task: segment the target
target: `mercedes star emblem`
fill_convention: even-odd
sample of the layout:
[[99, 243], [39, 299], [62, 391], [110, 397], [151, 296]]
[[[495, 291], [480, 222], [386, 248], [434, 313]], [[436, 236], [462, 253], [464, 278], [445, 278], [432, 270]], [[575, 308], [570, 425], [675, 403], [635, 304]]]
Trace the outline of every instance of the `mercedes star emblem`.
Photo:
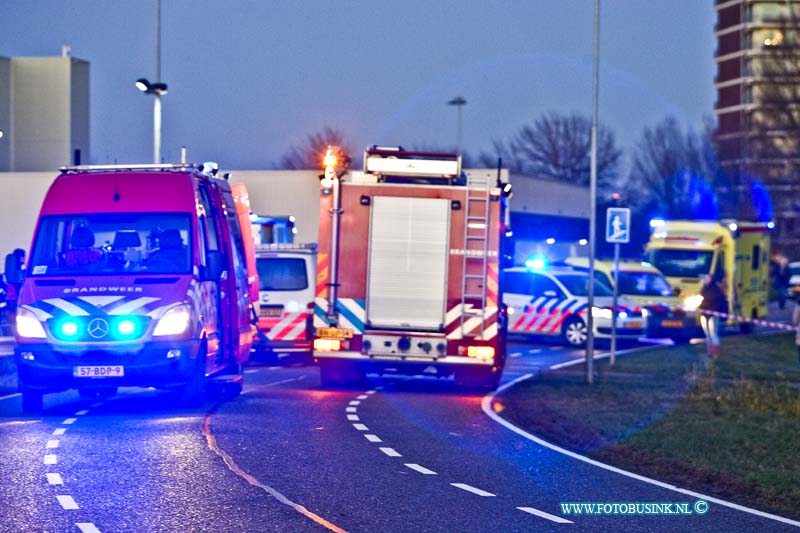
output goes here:
[[90, 336], [96, 339], [102, 338], [106, 336], [109, 330], [109, 326], [106, 320], [100, 318], [96, 318], [91, 320], [88, 326], [88, 332]]

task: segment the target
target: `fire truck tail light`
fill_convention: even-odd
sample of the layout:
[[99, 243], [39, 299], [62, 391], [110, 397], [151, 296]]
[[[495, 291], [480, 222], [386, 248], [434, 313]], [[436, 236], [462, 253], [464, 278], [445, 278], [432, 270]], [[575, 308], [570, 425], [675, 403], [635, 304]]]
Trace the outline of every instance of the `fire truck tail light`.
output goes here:
[[328, 352], [335, 351], [340, 351], [342, 348], [342, 341], [335, 339], [314, 339], [314, 350], [319, 351], [324, 351]]
[[467, 353], [468, 357], [475, 358], [482, 360], [488, 360], [493, 358], [495, 353], [494, 347], [490, 346], [467, 346]]

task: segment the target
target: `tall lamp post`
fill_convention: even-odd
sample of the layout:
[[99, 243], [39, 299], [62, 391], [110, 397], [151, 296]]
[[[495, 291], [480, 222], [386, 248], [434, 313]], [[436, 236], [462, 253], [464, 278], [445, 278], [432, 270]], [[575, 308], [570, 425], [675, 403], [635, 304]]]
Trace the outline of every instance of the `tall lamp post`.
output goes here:
[[447, 105], [451, 106], [455, 106], [457, 109], [457, 151], [461, 152], [462, 136], [462, 108], [467, 102], [465, 98], [461, 96], [457, 96], [447, 102]]
[[597, 183], [597, 134], [598, 112], [598, 80], [599, 50], [599, 28], [600, 0], [595, 0], [594, 7], [594, 43], [593, 58], [592, 115], [590, 161], [590, 234], [588, 255], [589, 267], [588, 300], [589, 313], [587, 313], [587, 336], [585, 360], [585, 379], [588, 384], [593, 384], [594, 337], [593, 330], [594, 325], [592, 312], [594, 308], [594, 267], [596, 240], [596, 205]]
[[156, 0], [156, 37], [156, 72], [155, 81], [151, 83], [148, 79], [144, 78], [138, 79], [135, 84], [138, 89], [144, 93], [154, 95], [153, 120], [153, 154], [153, 159], [155, 164], [161, 164], [161, 96], [167, 94], [167, 84], [160, 81], [161, 71], [161, 0]]

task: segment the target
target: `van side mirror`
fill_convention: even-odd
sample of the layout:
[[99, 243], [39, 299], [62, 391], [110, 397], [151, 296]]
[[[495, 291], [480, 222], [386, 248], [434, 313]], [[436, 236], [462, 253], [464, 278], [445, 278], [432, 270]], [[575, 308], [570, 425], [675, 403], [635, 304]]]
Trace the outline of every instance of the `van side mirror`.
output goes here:
[[24, 272], [21, 258], [13, 252], [6, 255], [5, 260], [5, 274], [7, 282], [14, 285], [18, 285], [22, 283], [24, 278]]
[[224, 256], [221, 251], [215, 250], [207, 252], [205, 269], [202, 278], [203, 281], [218, 281], [222, 278], [222, 274], [225, 268]]

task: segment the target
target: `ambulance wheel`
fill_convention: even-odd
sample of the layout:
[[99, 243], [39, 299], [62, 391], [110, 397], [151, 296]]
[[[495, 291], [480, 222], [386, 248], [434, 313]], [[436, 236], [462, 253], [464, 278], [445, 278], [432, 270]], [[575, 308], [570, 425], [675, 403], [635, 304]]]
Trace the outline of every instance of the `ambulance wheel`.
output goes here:
[[571, 346], [576, 347], [583, 347], [586, 343], [588, 336], [588, 331], [585, 322], [579, 318], [571, 318], [563, 325], [562, 334], [565, 342]]
[[22, 395], [22, 411], [25, 413], [37, 413], [43, 411], [43, 393], [38, 391], [32, 390], [22, 385], [21, 393]]

